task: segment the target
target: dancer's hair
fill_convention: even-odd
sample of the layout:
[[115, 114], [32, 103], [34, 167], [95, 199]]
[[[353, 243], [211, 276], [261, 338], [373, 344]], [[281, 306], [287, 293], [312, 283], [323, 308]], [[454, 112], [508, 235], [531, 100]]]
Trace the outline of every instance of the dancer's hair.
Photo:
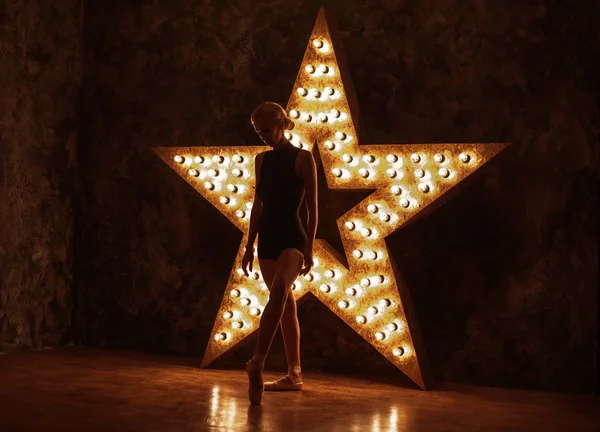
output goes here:
[[274, 102], [267, 101], [262, 103], [255, 109], [251, 115], [251, 120], [254, 121], [259, 118], [276, 120], [278, 121], [282, 121], [284, 130], [290, 130], [294, 129], [295, 123], [288, 116], [286, 111], [283, 107], [278, 104]]

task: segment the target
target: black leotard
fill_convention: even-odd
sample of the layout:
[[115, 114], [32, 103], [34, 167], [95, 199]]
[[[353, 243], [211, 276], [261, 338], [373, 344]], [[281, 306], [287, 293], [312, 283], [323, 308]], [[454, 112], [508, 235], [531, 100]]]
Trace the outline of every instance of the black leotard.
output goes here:
[[260, 179], [256, 189], [257, 195], [262, 202], [262, 210], [258, 225], [258, 258], [267, 259], [277, 259], [282, 251], [287, 248], [295, 248], [303, 252], [307, 239], [306, 233], [300, 222], [298, 212], [304, 196], [304, 180], [295, 173], [295, 161], [301, 150], [289, 143], [283, 148], [265, 152], [260, 170]]

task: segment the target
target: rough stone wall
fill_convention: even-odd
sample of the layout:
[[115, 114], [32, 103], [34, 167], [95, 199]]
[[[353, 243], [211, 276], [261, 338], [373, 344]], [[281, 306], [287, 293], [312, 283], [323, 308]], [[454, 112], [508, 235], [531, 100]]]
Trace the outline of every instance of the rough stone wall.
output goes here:
[[[353, 80], [361, 106], [363, 143], [475, 142], [512, 141], [512, 149], [479, 173], [481, 178], [429, 217], [387, 238], [391, 252], [409, 284], [435, 378], [480, 384], [584, 391], [592, 389], [595, 374], [597, 247], [598, 91], [593, 59], [598, 52], [597, 7], [591, 2], [529, 1], [513, 2], [442, 0], [322, 1], [338, 18]], [[83, 184], [81, 260], [77, 262], [78, 340], [91, 345], [145, 349], [201, 357], [242, 235], [150, 151], [155, 146], [241, 145], [258, 143], [247, 118], [254, 107], [263, 100], [287, 101], [320, 3], [315, 1], [90, 0], [86, 3], [84, 105], [81, 162]], [[385, 374], [397, 371], [317, 301], [311, 300], [301, 306], [304, 369]], [[286, 368], [281, 341], [277, 339], [268, 367]], [[242, 365], [253, 343], [223, 359], [221, 365]], [[322, 222], [332, 215], [321, 207]]]
[[71, 325], [73, 277], [72, 272], [72, 241], [74, 232], [73, 197], [76, 163], [76, 142], [77, 138], [76, 115], [82, 66], [81, 0], [43, 1], [12, 0], [0, 2], [0, 352], [59, 345], [72, 338]]

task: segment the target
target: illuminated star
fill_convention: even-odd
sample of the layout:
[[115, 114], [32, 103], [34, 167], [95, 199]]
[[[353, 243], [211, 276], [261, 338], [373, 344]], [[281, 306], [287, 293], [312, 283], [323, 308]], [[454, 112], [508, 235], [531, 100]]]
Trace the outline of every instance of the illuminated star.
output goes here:
[[[295, 281], [292, 291], [297, 300], [310, 292], [314, 295], [419, 386], [425, 388], [422, 346], [416, 322], [411, 312], [409, 296], [385, 244], [384, 238], [408, 222], [506, 147], [506, 143], [398, 144], [380, 144], [358, 145], [356, 121], [352, 114], [358, 112], [350, 80], [342, 59], [335, 49], [336, 33], [329, 29], [325, 13], [321, 7], [286, 109], [297, 125], [288, 137], [295, 146], [319, 152], [329, 189], [375, 190], [369, 196], [336, 221], [349, 267], [343, 264], [335, 250], [325, 241], [317, 239], [314, 246], [315, 263], [311, 272]], [[268, 290], [261, 276], [255, 253], [254, 272], [246, 277], [240, 266], [247, 238], [251, 208], [254, 197], [254, 157], [269, 148], [265, 146], [211, 147], [155, 148], [157, 154], [244, 233], [202, 363], [206, 366], [257, 330], [261, 314], [268, 299]]]

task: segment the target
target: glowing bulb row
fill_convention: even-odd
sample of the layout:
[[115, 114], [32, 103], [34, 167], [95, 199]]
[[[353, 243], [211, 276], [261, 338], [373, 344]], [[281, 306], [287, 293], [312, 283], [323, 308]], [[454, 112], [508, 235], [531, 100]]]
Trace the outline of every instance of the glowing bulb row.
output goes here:
[[[174, 162], [181, 164], [191, 165], [192, 161], [198, 164], [204, 164], [208, 160], [202, 156], [195, 156], [194, 158], [184, 157], [180, 155], [176, 155], [174, 158]], [[225, 156], [219, 155], [215, 155], [212, 159], [215, 163], [219, 164], [223, 164], [226, 160]], [[246, 158], [241, 155], [234, 155], [232, 158], [233, 161], [240, 164], [245, 162]]]
[[332, 76], [333, 74], [333, 68], [324, 64], [321, 64], [316, 67], [311, 64], [309, 64], [305, 66], [305, 70], [308, 74], [317, 76], [322, 75], [327, 75]]
[[[322, 123], [326, 123], [330, 121], [330, 119], [341, 119], [342, 113], [338, 110], [333, 108], [329, 113], [321, 112], [318, 113], [317, 116], [318, 121]], [[305, 112], [301, 112], [297, 110], [290, 110], [289, 114], [292, 118], [301, 120], [305, 122], [311, 122], [313, 119], [313, 115], [309, 113]]]
[[335, 89], [331, 87], [325, 87], [322, 91], [316, 88], [307, 89], [303, 87], [298, 87], [297, 91], [299, 95], [308, 99], [312, 99], [321, 100], [322, 95], [331, 99], [339, 99], [341, 96], [341, 91]]

